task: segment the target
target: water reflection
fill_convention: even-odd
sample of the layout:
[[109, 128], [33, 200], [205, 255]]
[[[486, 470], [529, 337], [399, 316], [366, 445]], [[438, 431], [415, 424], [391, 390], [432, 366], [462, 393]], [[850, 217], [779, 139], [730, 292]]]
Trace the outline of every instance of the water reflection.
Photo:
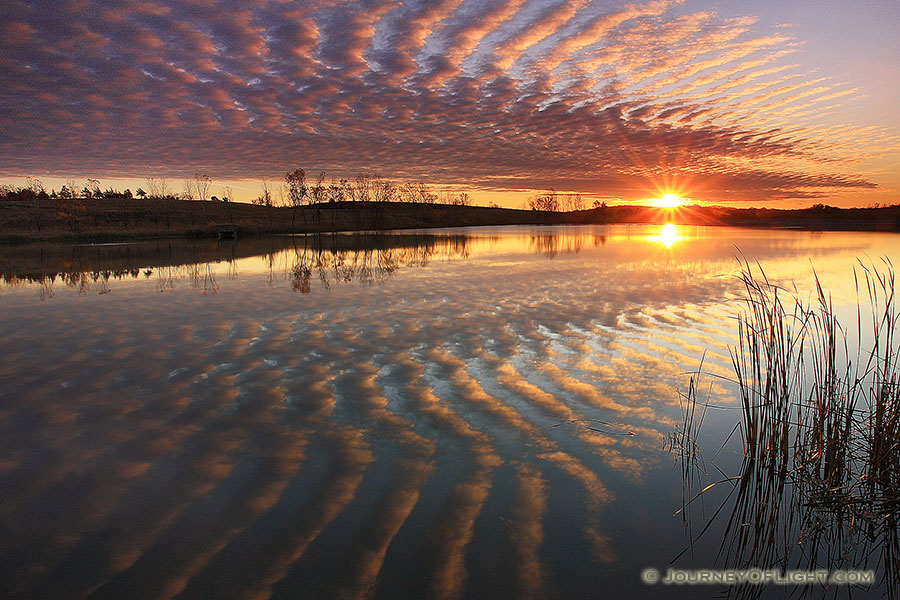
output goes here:
[[[317, 287], [326, 291], [335, 283], [379, 284], [392, 278], [400, 269], [426, 267], [432, 261], [469, 260], [515, 254], [533, 254], [552, 259], [560, 256], [577, 255], [586, 249], [606, 249], [608, 258], [634, 262], [659, 260], [651, 251], [656, 246], [679, 254], [666, 256], [697, 265], [721, 264], [721, 274], [735, 273], [735, 256], [745, 248], [760, 259], [779, 255], [803, 257], [836, 254], [852, 261], [855, 244], [847, 240], [862, 239], [863, 234], [833, 234], [826, 238], [815, 232], [747, 232], [744, 241], [729, 239], [727, 234], [711, 235], [708, 229], [667, 224], [662, 226], [632, 226], [579, 228], [519, 228], [517, 235], [508, 235], [504, 228], [463, 230], [463, 233], [421, 232], [386, 234], [338, 234], [221, 241], [203, 240], [176, 240], [90, 245], [29, 245], [4, 247], [0, 253], [0, 281], [4, 290], [35, 289], [40, 300], [53, 299], [61, 287], [81, 295], [110, 293], [117, 284], [153, 279], [158, 292], [173, 291], [181, 282], [205, 296], [218, 293], [222, 281], [235, 281], [243, 274], [266, 273], [266, 285], [274, 286], [284, 282], [297, 292], [307, 294]], [[772, 276], [787, 279], [797, 274], [793, 266], [783, 273], [782, 265], [774, 265]]]
[[[9, 247], [0, 262], [0, 279], [6, 288], [38, 286], [41, 301], [53, 298], [58, 284], [84, 295], [92, 291], [103, 296], [111, 291], [110, 282], [155, 278], [157, 292], [173, 291], [179, 283], [185, 282], [203, 295], [216, 294], [219, 289], [217, 275], [229, 280], [238, 279], [240, 261], [250, 260], [258, 264], [249, 267], [255, 271], [261, 262], [266, 265], [267, 285], [287, 280], [293, 290], [307, 294], [312, 290], [311, 280], [317, 279], [323, 289], [330, 289], [332, 283], [380, 283], [390, 278], [400, 267], [426, 267], [431, 260], [467, 259], [469, 237], [464, 235], [395, 234], [391, 235], [335, 235], [273, 238], [264, 240], [221, 241], [217, 242], [176, 240], [149, 243], [67, 246], [62, 245]], [[224, 263], [224, 273], [219, 267]]]
[[[661, 447], [679, 415], [677, 390], [706, 350], [705, 371], [728, 372], [733, 339], [734, 245], [776, 267], [770, 277], [787, 279], [808, 271], [812, 255], [823, 278], [844, 279], [854, 256], [885, 250], [885, 237], [686, 229], [669, 249], [650, 239], [659, 228], [524, 228], [242, 240], [235, 244], [160, 241], [126, 246], [3, 250], [0, 355], [0, 595], [12, 597], [439, 597], [594, 597], [611, 589], [623, 596], [698, 596], [698, 590], [649, 589], [638, 576], [647, 565], [663, 566], [684, 541], [681, 523], [671, 515], [680, 504], [680, 483]], [[717, 402], [734, 404], [726, 389], [712, 388]], [[50, 282], [53, 300], [40, 302], [40, 290]]]
[[680, 235], [678, 227], [679, 226], [669, 223], [660, 227], [659, 232], [655, 235], [649, 237], [650, 240], [661, 244], [667, 248], [671, 248], [676, 242], [682, 241], [688, 239], [686, 236]]
[[[860, 278], [866, 293], [861, 300], [855, 327], [870, 323], [872, 344], [863, 347], [863, 337], [839, 323], [826, 291], [820, 288], [814, 306], [767, 284], [764, 274], [745, 263], [742, 278], [746, 285], [745, 309], [739, 317], [739, 343], [733, 351], [735, 393], [741, 398], [740, 443], [728, 448], [744, 456], [736, 475], [709, 485], [705, 491], [719, 484], [731, 484], [734, 488], [702, 530], [710, 529], [720, 512], [727, 515], [719, 557], [725, 566], [736, 570], [768, 565], [786, 573], [801, 569], [817, 578], [792, 580], [791, 598], [820, 596], [826, 589], [852, 584], [863, 589], [877, 588], [872, 568], [879, 567], [881, 587], [889, 599], [900, 595], [900, 550], [896, 513], [900, 496], [900, 449], [897, 444], [900, 407], [897, 366], [898, 345], [894, 337], [900, 313], [894, 300], [894, 281], [889, 261], [879, 265], [864, 265]], [[707, 404], [698, 399], [693, 384], [688, 394], [682, 433], [673, 439], [681, 454], [686, 496], [695, 496], [691, 486], [703, 480], [707, 468], [696, 440]], [[728, 598], [760, 598], [763, 593], [759, 585], [743, 582], [728, 589]], [[831, 579], [851, 570], [847, 581]], [[695, 513], [686, 498], [686, 516]]]

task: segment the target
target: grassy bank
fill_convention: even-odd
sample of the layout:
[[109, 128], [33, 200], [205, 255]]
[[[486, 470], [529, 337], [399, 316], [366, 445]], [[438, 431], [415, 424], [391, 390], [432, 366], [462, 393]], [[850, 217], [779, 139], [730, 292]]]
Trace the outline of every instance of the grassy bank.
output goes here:
[[48, 199], [0, 201], [0, 242], [12, 243], [39, 240], [103, 242], [169, 237], [214, 237], [216, 224], [237, 224], [243, 236], [294, 233], [501, 225], [553, 225], [557, 224], [674, 223], [689, 225], [718, 225], [835, 230], [900, 231], [900, 206], [874, 208], [844, 209], [822, 206], [798, 210], [758, 209], [688, 206], [673, 210], [639, 206], [605, 206], [582, 211], [558, 212], [434, 204], [387, 202], [339, 202], [290, 207], [270, 207], [239, 203], [114, 198], [68, 200]]
[[74, 210], [63, 201], [48, 199], [32, 201], [0, 201], [0, 240], [8, 242], [43, 240], [104, 242], [164, 237], [214, 237], [216, 224], [237, 224], [243, 236], [342, 231], [360, 231], [492, 225], [550, 224], [562, 222], [560, 213], [480, 207], [428, 204], [356, 202], [327, 203], [297, 207], [270, 207], [241, 203], [205, 202], [176, 200], [104, 199], [82, 199]]

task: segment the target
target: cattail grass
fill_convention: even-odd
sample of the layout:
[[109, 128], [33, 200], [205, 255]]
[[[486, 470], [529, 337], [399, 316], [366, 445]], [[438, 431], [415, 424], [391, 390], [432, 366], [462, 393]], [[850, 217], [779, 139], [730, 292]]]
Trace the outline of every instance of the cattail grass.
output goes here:
[[[860, 264], [854, 281], [866, 291], [858, 303], [855, 355], [851, 349], [850, 336], [839, 321], [830, 295], [823, 288], [816, 274], [816, 300], [807, 304], [796, 293], [770, 283], [761, 268], [744, 261], [741, 278], [746, 292], [746, 306], [738, 321], [739, 345], [730, 352], [742, 411], [743, 448], [747, 460], [759, 460], [764, 468], [781, 478], [812, 480], [841, 497], [867, 501], [896, 499], [898, 489], [898, 458], [900, 451], [900, 355], [896, 335], [899, 316], [895, 304], [895, 281], [892, 264], [885, 262], [886, 270]], [[872, 348], [863, 348], [861, 329], [865, 314], [872, 321]]]
[[[896, 335], [900, 317], [896, 308], [894, 267], [886, 260], [880, 265], [860, 263], [854, 274], [858, 300], [855, 335], [841, 326], [831, 296], [815, 273], [816, 298], [805, 303], [798, 292], [770, 283], [760, 265], [742, 261], [741, 281], [746, 296], [738, 324], [739, 343], [731, 351], [735, 388], [740, 401], [743, 459], [739, 474], [728, 479], [735, 487], [726, 502], [733, 502], [718, 558], [731, 567], [860, 569], [880, 567], [884, 592], [890, 599], [900, 596], [900, 544], [896, 527], [900, 504], [900, 349]], [[692, 410], [686, 412], [679, 439], [696, 439], [699, 425]], [[759, 586], [735, 586], [728, 591], [731, 597], [756, 597], [763, 592]], [[871, 320], [871, 344], [863, 343], [863, 326]], [[684, 405], [696, 404], [694, 378]], [[799, 586], [799, 596], [810, 593], [811, 586]]]

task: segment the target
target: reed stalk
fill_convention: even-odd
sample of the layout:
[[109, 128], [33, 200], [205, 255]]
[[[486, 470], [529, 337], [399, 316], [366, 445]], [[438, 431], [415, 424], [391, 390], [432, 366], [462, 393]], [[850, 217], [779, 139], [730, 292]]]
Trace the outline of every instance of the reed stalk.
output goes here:
[[[743, 260], [741, 276], [745, 303], [738, 321], [739, 342], [731, 351], [735, 388], [740, 401], [743, 459], [739, 474], [730, 478], [736, 490], [725, 502], [733, 502], [718, 557], [729, 567], [865, 569], [880, 566], [884, 594], [890, 598], [900, 598], [900, 545], [896, 528], [900, 499], [900, 347], [896, 334], [900, 319], [895, 300], [895, 278], [892, 264], [860, 265], [855, 274], [858, 302], [855, 337], [839, 321], [831, 297], [815, 275], [816, 299], [805, 303], [797, 292], [770, 283], [761, 267]], [[764, 592], [758, 585], [729, 588], [729, 597], [755, 598]], [[681, 436], [695, 439], [698, 433], [692, 410], [686, 413]], [[863, 348], [863, 322], [871, 320], [872, 346]], [[697, 404], [693, 378], [684, 404]], [[800, 586], [794, 596], [814, 595], [812, 586]]]

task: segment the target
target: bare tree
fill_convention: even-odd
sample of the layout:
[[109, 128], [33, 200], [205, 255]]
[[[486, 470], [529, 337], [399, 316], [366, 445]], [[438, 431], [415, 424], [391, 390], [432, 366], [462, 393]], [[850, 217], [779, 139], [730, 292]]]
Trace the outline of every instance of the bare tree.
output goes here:
[[102, 194], [100, 186], [100, 180], [92, 178], [87, 178], [85, 185], [85, 189], [89, 189], [90, 195], [94, 198], [101, 198], [103, 194]]
[[209, 190], [212, 183], [212, 179], [208, 175], [199, 173], [194, 173], [194, 188], [200, 201], [207, 201]]
[[38, 201], [39, 196], [43, 193], [45, 193], [43, 184], [40, 179], [33, 177], [26, 177], [26, 183], [32, 203], [32, 211], [34, 218], [35, 227], [39, 232], [41, 229], [41, 224], [39, 216]]
[[222, 186], [222, 194], [221, 201], [225, 204], [229, 222], [233, 222], [232, 210], [233, 194], [232, 188], [229, 186]]
[[571, 210], [580, 211], [585, 209], [585, 202], [583, 197], [581, 193], [571, 194], [571, 202], [570, 200]]
[[67, 188], [69, 193], [68, 198], [74, 198], [78, 195], [77, 188], [77, 184], [75, 178], [67, 178], [64, 186], [62, 187]]
[[26, 179], [26, 186], [27, 188], [33, 196], [38, 196], [40, 193], [45, 191], [44, 185], [40, 179], [33, 177], [28, 176]]
[[407, 202], [412, 203], [418, 201], [418, 189], [415, 183], [406, 183], [398, 189], [398, 197], [401, 202]]
[[325, 199], [326, 189], [324, 185], [325, 179], [325, 172], [321, 171], [319, 176], [315, 185], [310, 189], [311, 198], [311, 202], [317, 204], [324, 202]]
[[341, 182], [332, 179], [327, 191], [328, 199], [329, 202], [342, 202], [344, 199], [344, 188]]
[[341, 187], [343, 199], [349, 201], [355, 201], [353, 186], [350, 181], [345, 178], [342, 178], [339, 183]]
[[581, 194], [573, 193], [569, 193], [562, 196], [561, 208], [565, 211], [575, 211], [584, 210], [584, 201]]
[[266, 207], [269, 221], [270, 229], [272, 225], [272, 215], [273, 199], [271, 191], [271, 187], [267, 179], [262, 179], [262, 195], [258, 198], [256, 203], [262, 206]]
[[[169, 189], [165, 178], [150, 177], [147, 182], [149, 193], [149, 197], [157, 201], [157, 205], [162, 209], [165, 219], [167, 230], [170, 226], [170, 222], [169, 203], [167, 198], [169, 195]], [[153, 212], [157, 212], [156, 207]]]
[[182, 193], [182, 198], [189, 201], [194, 199], [194, 183], [192, 179], [187, 178], [183, 180], [182, 185], [183, 192]]
[[468, 206], [471, 205], [471, 198], [466, 192], [462, 192], [456, 196], [453, 202], [454, 205]]
[[261, 197], [263, 201], [262, 204], [267, 207], [273, 207], [273, 200], [270, 183], [266, 179], [262, 179], [262, 195]]
[[528, 201], [529, 205], [532, 210], [547, 211], [559, 211], [559, 203], [557, 193], [551, 189], [550, 191], [533, 197]]
[[378, 176], [371, 181], [372, 191], [372, 197], [375, 202], [389, 202], [396, 199], [397, 191], [395, 184], [391, 181]]
[[356, 201], [367, 202], [372, 200], [371, 187], [372, 176], [367, 174], [359, 174], [356, 178], [355, 193], [356, 191]]
[[426, 185], [420, 181], [417, 185], [418, 197], [418, 201], [428, 204], [432, 204], [438, 201], [438, 195], [430, 191]]
[[448, 191], [443, 191], [435, 196], [436, 201], [442, 204], [453, 205], [460, 205], [467, 206], [471, 204], [471, 197], [465, 192], [458, 194]]
[[402, 202], [419, 203], [433, 203], [439, 200], [439, 196], [431, 192], [426, 184], [422, 182], [410, 182], [396, 188], [395, 195], [396, 199]]
[[151, 198], [162, 199], [169, 195], [169, 189], [165, 178], [156, 177], [152, 177], [147, 180], [148, 194]]
[[292, 208], [292, 219], [291, 230], [294, 231], [295, 218], [297, 209], [306, 201], [308, 194], [305, 172], [302, 168], [298, 168], [285, 175], [285, 184], [287, 188], [289, 201]]

